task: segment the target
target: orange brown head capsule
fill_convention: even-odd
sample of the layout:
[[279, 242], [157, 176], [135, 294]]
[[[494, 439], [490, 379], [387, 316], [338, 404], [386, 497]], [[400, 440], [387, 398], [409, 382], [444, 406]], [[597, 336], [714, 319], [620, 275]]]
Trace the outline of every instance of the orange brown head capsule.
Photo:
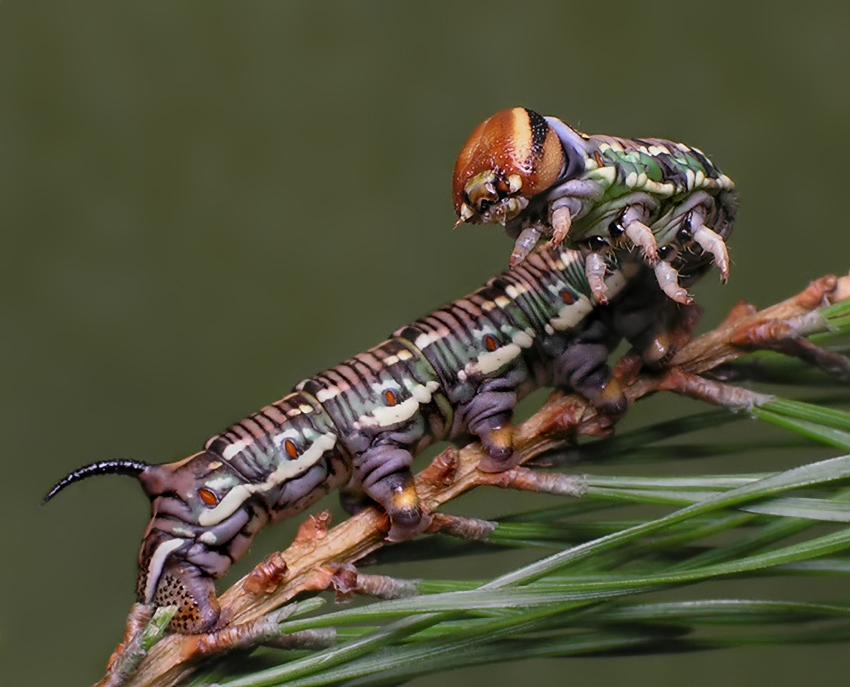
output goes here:
[[566, 167], [566, 157], [563, 146], [558, 136], [543, 116], [529, 109], [519, 107], [501, 111], [482, 122], [473, 132], [463, 147], [456, 161], [453, 178], [453, 194], [454, 206], [461, 222], [504, 224], [522, 211], [533, 197], [549, 188], [559, 180]]

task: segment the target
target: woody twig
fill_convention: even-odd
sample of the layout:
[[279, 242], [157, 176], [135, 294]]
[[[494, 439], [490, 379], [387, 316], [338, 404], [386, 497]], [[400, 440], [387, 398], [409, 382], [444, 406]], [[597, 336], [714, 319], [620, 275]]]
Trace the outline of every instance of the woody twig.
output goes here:
[[[151, 609], [137, 605], [131, 613], [124, 642], [115, 651], [99, 687], [171, 687], [193, 672], [206, 656], [273, 638], [275, 626], [288, 611], [284, 610], [300, 593], [338, 587], [347, 578], [350, 592], [368, 592], [368, 581], [350, 577], [353, 564], [386, 545], [387, 516], [375, 508], [370, 508], [331, 528], [328, 513], [313, 515], [304, 522], [295, 540], [285, 551], [273, 554], [221, 596], [221, 606], [228, 625], [215, 633], [203, 635], [169, 635], [157, 643], [144, 655], [140, 655], [138, 636], [145, 631]], [[798, 357], [833, 374], [850, 373], [846, 360], [811, 345], [804, 337], [828, 327], [819, 310], [824, 306], [850, 297], [850, 275], [839, 279], [831, 275], [820, 278], [794, 297], [759, 312], [744, 303], [736, 307], [725, 321], [714, 330], [684, 345], [667, 368], [659, 372], [641, 370], [629, 355], [614, 369], [630, 403], [658, 391], [671, 391], [737, 409], [764, 404], [770, 397], [707, 378], [705, 374], [754, 350], [775, 350]], [[555, 393], [537, 413], [516, 429], [515, 446], [521, 457], [518, 466], [500, 474], [480, 472], [476, 466], [486, 454], [478, 444], [444, 450], [415, 478], [422, 505], [435, 514], [443, 504], [474, 488], [486, 485], [580, 496], [584, 487], [580, 476], [541, 472], [524, 467], [525, 463], [579, 436], [601, 436], [610, 433], [610, 418], [603, 417], [583, 398]], [[485, 521], [463, 520], [437, 514], [430, 529], [465, 537], [486, 539], [491, 525]]]

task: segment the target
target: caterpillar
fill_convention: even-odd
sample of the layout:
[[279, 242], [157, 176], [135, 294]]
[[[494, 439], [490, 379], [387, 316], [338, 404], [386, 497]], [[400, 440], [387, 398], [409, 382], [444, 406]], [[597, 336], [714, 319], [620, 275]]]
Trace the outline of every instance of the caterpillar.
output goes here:
[[[352, 513], [375, 502], [390, 516], [389, 541], [404, 541], [426, 530], [432, 519], [419, 502], [411, 471], [413, 458], [434, 441], [480, 441], [487, 454], [478, 469], [499, 472], [516, 465], [512, 421], [515, 405], [534, 388], [548, 386], [580, 393], [601, 412], [617, 417], [627, 409], [627, 401], [606, 361], [621, 339], [627, 340], [649, 366], [662, 364], [672, 350], [668, 332], [680, 316], [678, 304], [691, 303], [685, 288], [705, 273], [714, 260], [725, 278], [728, 268], [725, 241], [731, 230], [735, 210], [733, 185], [695, 150], [667, 142], [587, 137], [552, 119], [518, 108], [494, 115], [477, 129], [459, 157], [455, 172], [455, 204], [462, 222], [501, 222], [518, 239], [511, 267], [476, 291], [400, 329], [379, 345], [297, 385], [294, 391], [209, 439], [200, 452], [176, 462], [154, 465], [131, 459], [102, 460], [73, 470], [48, 492], [45, 503], [66, 487], [90, 476], [114, 473], [135, 477], [151, 501], [152, 517], [142, 539], [136, 595], [140, 603], [179, 608], [169, 629], [190, 635], [214, 630], [224, 624], [214, 582], [246, 553], [259, 529], [299, 513], [332, 489], [339, 489], [344, 508]], [[551, 245], [532, 248], [547, 231], [553, 235]]]
[[[511, 416], [518, 401], [535, 387], [550, 386], [579, 392], [602, 411], [615, 415], [624, 412], [627, 403], [607, 364], [608, 355], [624, 336], [652, 364], [669, 346], [664, 332], [679, 307], [660, 293], [648, 268], [627, 253], [607, 255], [605, 284], [612, 303], [601, 306], [587, 281], [582, 254], [565, 248], [544, 246], [470, 295], [452, 303], [400, 329], [379, 345], [297, 385], [293, 392], [210, 438], [200, 452], [175, 463], [154, 465], [127, 459], [99, 461], [72, 471], [45, 496], [45, 503], [67, 486], [90, 476], [113, 473], [136, 477], [152, 503], [152, 515], [140, 549], [137, 596], [140, 603], [179, 607], [170, 628], [181, 633], [202, 633], [219, 627], [223, 621], [213, 582], [247, 551], [255, 534], [266, 525], [298, 513], [332, 489], [340, 489], [343, 505], [350, 513], [376, 501], [390, 518], [389, 541], [407, 540], [426, 529], [432, 520], [419, 503], [410, 469], [413, 457], [434, 441], [480, 441], [488, 453], [479, 468], [498, 472], [514, 465]], [[706, 267], [696, 259], [686, 278], [697, 279]]]
[[515, 241], [509, 264], [520, 264], [542, 237], [549, 236], [553, 245], [568, 240], [571, 247], [580, 248], [585, 256], [586, 275], [597, 301], [604, 302], [606, 297], [604, 255], [614, 249], [633, 247], [655, 272], [659, 286], [672, 300], [688, 305], [693, 299], [679, 283], [676, 257], [682, 251], [704, 252], [713, 259], [725, 283], [729, 273], [729, 262], [725, 241], [736, 211], [735, 185], [699, 149], [662, 139], [629, 139], [581, 133], [555, 117], [543, 116], [525, 107], [500, 111], [481, 123], [473, 132], [459, 153], [454, 169], [452, 193], [459, 224], [499, 223]]

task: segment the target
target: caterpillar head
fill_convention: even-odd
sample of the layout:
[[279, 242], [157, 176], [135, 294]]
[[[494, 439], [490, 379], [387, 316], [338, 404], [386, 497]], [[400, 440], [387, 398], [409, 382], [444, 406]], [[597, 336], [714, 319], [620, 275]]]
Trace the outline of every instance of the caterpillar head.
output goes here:
[[564, 148], [557, 134], [544, 117], [529, 109], [519, 107], [501, 111], [482, 122], [473, 132], [463, 147], [456, 161], [453, 178], [453, 201], [460, 223], [498, 223], [503, 225], [524, 210], [532, 198], [551, 187], [563, 174], [567, 162]]
[[220, 613], [214, 583], [248, 547], [256, 529], [255, 524], [262, 514], [253, 507], [246, 481], [215, 454], [205, 451], [176, 463], [155, 466], [128, 460], [101, 461], [75, 470], [56, 485], [47, 495], [45, 502], [69, 484], [93, 475], [113, 473], [136, 476], [152, 503], [152, 518], [146, 530], [139, 556], [138, 601], [157, 606], [177, 605], [178, 610], [170, 626], [171, 631], [194, 634], [212, 630], [219, 624]]

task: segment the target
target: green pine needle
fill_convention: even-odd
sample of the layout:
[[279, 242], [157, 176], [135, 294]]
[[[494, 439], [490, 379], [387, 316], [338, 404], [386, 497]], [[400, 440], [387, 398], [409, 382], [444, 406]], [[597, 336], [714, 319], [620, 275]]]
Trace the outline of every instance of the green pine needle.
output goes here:
[[[354, 606], [327, 606], [316, 612], [318, 598], [279, 625], [282, 636], [332, 628], [338, 641], [331, 649], [260, 649], [250, 658], [228, 657], [189, 684], [228, 687], [347, 685], [378, 687], [454, 668], [531, 658], [684, 651], [783, 643], [823, 643], [850, 640], [850, 602], [810, 584], [809, 577], [850, 577], [850, 455], [841, 455], [782, 471], [761, 473], [648, 476], [586, 474], [587, 495], [553, 504], [553, 497], [540, 497], [540, 508], [502, 516], [486, 542], [465, 542], [438, 535], [379, 552], [379, 560], [456, 558], [485, 551], [525, 550], [535, 560], [489, 580], [433, 579], [415, 581], [418, 596], [382, 601], [356, 599]], [[778, 398], [751, 411], [750, 416], [777, 428], [770, 437], [732, 440], [728, 434], [709, 444], [688, 435], [731, 425], [744, 416], [719, 409], [655, 423], [568, 450], [586, 468], [615, 457], [619, 466], [667, 460], [683, 453], [704, 457], [782, 449], [784, 453], [816, 444], [850, 454], [850, 413], [836, 407], [850, 400], [846, 383], [828, 404]], [[798, 580], [807, 601], [703, 597], [702, 581], [722, 582], [779, 576]], [[825, 375], [771, 353], [759, 353], [735, 365], [757, 365], [759, 379], [787, 383], [792, 379], [823, 390], [835, 386]], [[813, 337], [827, 342], [850, 333], [850, 301], [823, 310], [830, 332]], [[664, 594], [673, 589], [686, 590], [687, 600], [664, 600]], [[651, 603], [641, 595], [655, 593]]]

